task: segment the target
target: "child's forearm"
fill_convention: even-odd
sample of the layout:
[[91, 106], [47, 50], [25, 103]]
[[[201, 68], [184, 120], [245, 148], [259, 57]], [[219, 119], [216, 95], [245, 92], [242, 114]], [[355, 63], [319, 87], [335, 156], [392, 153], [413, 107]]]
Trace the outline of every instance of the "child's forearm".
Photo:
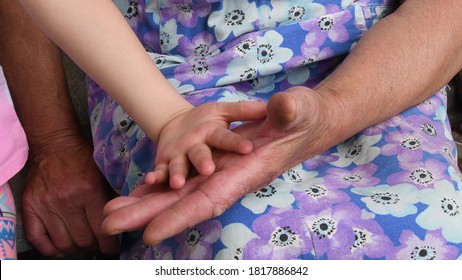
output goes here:
[[[460, 33], [462, 29], [462, 6], [459, 0], [448, 0], [443, 2], [435, 0], [408, 0], [394, 13], [372, 27], [359, 42], [341, 65], [336, 69], [334, 73], [320, 84], [316, 89], [337, 104], [337, 111], [343, 111], [342, 127], [349, 127], [349, 132], [344, 129], [339, 131], [355, 133], [363, 129], [386, 120], [406, 109], [418, 104], [429, 97], [444, 86], [462, 68], [462, 37]], [[350, 135], [338, 135], [342, 139]]]
[[52, 40], [66, 52], [74, 61], [121, 105], [152, 139], [156, 141], [164, 124], [178, 112], [191, 108], [192, 106], [177, 94], [153, 63], [120, 12], [110, 0], [76, 0], [72, 1], [52, 0], [21, 0], [21, 2], [38, 24]]

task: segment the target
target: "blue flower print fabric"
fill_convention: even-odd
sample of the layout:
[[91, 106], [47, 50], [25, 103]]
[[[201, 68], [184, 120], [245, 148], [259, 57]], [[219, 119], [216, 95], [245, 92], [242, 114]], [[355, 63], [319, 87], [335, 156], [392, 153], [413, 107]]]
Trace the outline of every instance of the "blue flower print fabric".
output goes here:
[[[142, 232], [123, 233], [123, 259], [417, 259], [462, 259], [462, 176], [456, 164], [456, 151], [446, 112], [446, 90], [442, 89], [426, 101], [380, 124], [368, 129], [287, 171], [262, 189], [246, 195], [221, 216], [202, 223], [154, 246], [146, 246], [141, 238]], [[211, 102], [267, 101], [273, 94], [294, 86], [314, 87], [335, 69], [368, 29], [397, 8], [397, 1], [391, 0], [143, 0], [114, 0], [154, 62], [181, 95], [193, 105]], [[89, 105], [95, 148], [95, 160], [116, 191], [126, 196], [144, 180], [144, 175], [153, 169], [156, 146], [131, 119], [96, 83], [89, 81]]]

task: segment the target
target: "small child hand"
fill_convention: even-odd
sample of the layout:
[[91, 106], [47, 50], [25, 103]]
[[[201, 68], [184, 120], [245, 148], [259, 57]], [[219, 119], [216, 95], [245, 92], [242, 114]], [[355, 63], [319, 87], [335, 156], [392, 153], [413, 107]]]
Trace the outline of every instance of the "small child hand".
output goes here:
[[163, 128], [159, 137], [157, 155], [155, 161], [155, 171], [147, 173], [145, 181], [148, 184], [156, 184], [165, 182], [169, 179], [170, 186], [175, 189], [181, 188], [185, 183], [192, 164], [199, 174], [208, 176], [214, 173], [215, 167], [212, 157], [212, 147], [218, 149], [244, 154], [250, 153], [254, 147], [251, 141], [229, 130], [230, 123], [236, 121], [255, 121], [264, 119], [266, 115], [266, 104], [259, 102], [248, 102], [226, 103], [217, 103], [204, 104], [180, 113], [172, 118]]

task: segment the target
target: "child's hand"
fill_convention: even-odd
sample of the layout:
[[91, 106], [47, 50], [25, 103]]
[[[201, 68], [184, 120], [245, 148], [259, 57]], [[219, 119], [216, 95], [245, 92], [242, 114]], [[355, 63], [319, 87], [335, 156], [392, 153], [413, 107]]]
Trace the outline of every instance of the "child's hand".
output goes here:
[[259, 102], [235, 102], [231, 103], [216, 103], [204, 104], [180, 113], [170, 120], [163, 128], [159, 136], [157, 154], [155, 161], [156, 170], [148, 173], [145, 180], [146, 184], [155, 184], [166, 182], [170, 177], [170, 186], [176, 190], [184, 185], [192, 164], [199, 174], [209, 176], [215, 171], [215, 165], [212, 159], [211, 147], [242, 154], [250, 153], [254, 147], [251, 141], [229, 130], [229, 123], [236, 121], [253, 121], [265, 119], [266, 113], [266, 104]]

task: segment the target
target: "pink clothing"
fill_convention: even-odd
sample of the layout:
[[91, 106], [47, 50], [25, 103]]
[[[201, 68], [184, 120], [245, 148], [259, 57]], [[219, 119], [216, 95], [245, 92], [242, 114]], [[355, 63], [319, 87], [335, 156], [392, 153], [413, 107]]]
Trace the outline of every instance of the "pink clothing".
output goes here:
[[12, 194], [7, 182], [12, 177], [22, 169], [27, 159], [28, 153], [28, 145], [25, 133], [15, 112], [5, 78], [1, 66], [0, 69], [0, 259], [17, 259], [16, 248], [16, 213]]
[[22, 169], [27, 159], [28, 153], [28, 146], [26, 136], [13, 107], [10, 95], [5, 78], [4, 77], [2, 68], [0, 66], [0, 186], [5, 183], [18, 172]]

